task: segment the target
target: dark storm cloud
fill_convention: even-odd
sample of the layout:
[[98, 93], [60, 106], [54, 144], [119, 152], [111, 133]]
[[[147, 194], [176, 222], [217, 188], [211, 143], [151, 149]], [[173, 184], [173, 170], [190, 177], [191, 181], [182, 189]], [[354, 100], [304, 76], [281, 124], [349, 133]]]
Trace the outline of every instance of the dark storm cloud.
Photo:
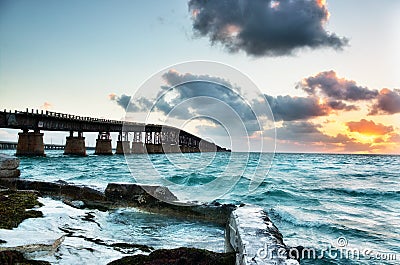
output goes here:
[[296, 50], [302, 48], [308, 48], [331, 47], [335, 49], [342, 49], [348, 42], [347, 38], [342, 38], [325, 30], [324, 26], [329, 17], [329, 13], [325, 5], [317, 0], [235, 0], [189, 0], [188, 6], [192, 16], [193, 28], [196, 35], [207, 36], [212, 44], [220, 43], [230, 52], [245, 51], [248, 55], [259, 56], [271, 56], [290, 55]]
[[[267, 107], [264, 100], [247, 102], [239, 95], [244, 94], [239, 87], [234, 86], [227, 80], [207, 75], [197, 75], [188, 73], [182, 74], [174, 70], [170, 70], [162, 75], [166, 85], [161, 86], [156, 99], [151, 100], [144, 98], [135, 99], [135, 102], [131, 102], [129, 110], [133, 112], [157, 110], [170, 117], [181, 119], [189, 119], [207, 113], [218, 113], [221, 118], [225, 114], [221, 112], [221, 103], [229, 106], [252, 131], [259, 130], [257, 118], [254, 112]], [[279, 96], [275, 97], [268, 95], [264, 96], [271, 109], [275, 121], [286, 121], [307, 120], [323, 116], [327, 116], [338, 111], [351, 111], [358, 110], [358, 106], [346, 104], [343, 99], [355, 99], [354, 90], [361, 93], [357, 94], [358, 98], [369, 98], [370, 94], [375, 94], [373, 91], [355, 86], [355, 82], [337, 78], [335, 72], [324, 72], [312, 78], [307, 78], [302, 84], [309, 82], [311, 87], [301, 87], [311, 95], [305, 97]], [[119, 96], [113, 95], [112, 99], [125, 108], [131, 99], [128, 95]], [[321, 99], [318, 94], [325, 94]]]
[[393, 114], [400, 113], [400, 90], [398, 89], [391, 90], [386, 88], [382, 89], [377, 97], [377, 102], [372, 106], [370, 110], [369, 115], [378, 115]]
[[333, 100], [331, 100], [326, 103], [328, 106], [334, 110], [342, 110], [346, 111], [359, 110], [359, 108], [357, 106], [353, 105], [348, 105], [341, 101]]
[[131, 96], [126, 96], [128, 95], [123, 94], [120, 96], [115, 95], [117, 94], [111, 93], [113, 94], [109, 94], [109, 96], [108, 96], [111, 101], [114, 101], [120, 106], [124, 109], [126, 109], [128, 106], [131, 99]]
[[[251, 103], [242, 98], [240, 88], [233, 86], [227, 81], [223, 79], [206, 75], [181, 74], [175, 71], [168, 71], [162, 77], [167, 85], [161, 86], [157, 98], [151, 99], [142, 97], [133, 99], [129, 96], [125, 95], [118, 96], [114, 94], [109, 95], [110, 100], [114, 101], [125, 109], [129, 106], [127, 112], [146, 112], [159, 111], [171, 118], [187, 120], [197, 117], [204, 117], [204, 118], [216, 116], [223, 122], [234, 123], [239, 126], [242, 122], [250, 133], [251, 132], [260, 130], [260, 124], [253, 110]], [[267, 115], [265, 112], [260, 115]]]
[[265, 94], [265, 96], [271, 108], [275, 121], [281, 121], [304, 120], [321, 116], [325, 116], [328, 115], [328, 110], [322, 106], [318, 104], [318, 99], [311, 97], [299, 97], [283, 96], [273, 97]]
[[[251, 131], [259, 130], [259, 126], [257, 122], [257, 118], [251, 106], [241, 96], [240, 88], [234, 86], [227, 81], [223, 79], [206, 75], [181, 74], [175, 71], [169, 71], [162, 76], [168, 86], [163, 86], [155, 105], [156, 109], [162, 112], [166, 115], [172, 115], [176, 118], [181, 119], [188, 119], [198, 115], [211, 114], [217, 114], [221, 119], [225, 118], [225, 114], [220, 111], [225, 108], [230, 109], [237, 114], [244, 123], [247, 129]], [[230, 117], [231, 119], [233, 114], [227, 112], [225, 121]], [[185, 104], [186, 100], [191, 102], [186, 105]], [[167, 95], [174, 95], [172, 97]]]
[[126, 109], [130, 111], [131, 112], [136, 112], [148, 110], [150, 109], [152, 105], [151, 101], [145, 98], [141, 98], [135, 101], [136, 102], [131, 102], [131, 96], [130, 96], [123, 94], [121, 96], [117, 96], [117, 95], [113, 93], [109, 95], [109, 99], [116, 102], [116, 103], [124, 109]]
[[280, 96], [274, 97], [267, 95], [265, 96], [271, 108], [275, 121], [285, 121], [302, 120], [306, 120], [322, 116], [326, 116], [337, 110], [349, 111], [359, 109], [353, 105], [348, 105], [340, 101], [333, 100], [326, 102], [319, 102], [318, 98], [313, 96], [305, 97], [292, 97], [288, 95], [284, 96]]
[[355, 81], [337, 77], [336, 72], [334, 71], [325, 71], [313, 76], [303, 79], [296, 87], [303, 90], [310, 95], [314, 95], [325, 96], [331, 99], [340, 100], [352, 101], [367, 100], [372, 100], [378, 96], [378, 90], [371, 90], [365, 87], [358, 86]]

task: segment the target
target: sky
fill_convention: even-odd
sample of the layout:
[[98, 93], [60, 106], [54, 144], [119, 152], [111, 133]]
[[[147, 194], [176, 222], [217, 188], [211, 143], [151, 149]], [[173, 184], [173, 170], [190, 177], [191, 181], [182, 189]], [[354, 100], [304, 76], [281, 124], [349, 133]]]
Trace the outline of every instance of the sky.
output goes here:
[[[23, 110], [27, 108], [43, 109], [72, 114], [121, 120], [125, 117], [124, 100], [134, 95], [151, 76], [175, 64], [196, 60], [216, 61], [231, 66], [250, 78], [265, 96], [274, 116], [277, 136], [277, 151], [286, 152], [381, 153], [400, 153], [400, 75], [400, 2], [396, 0], [371, 1], [343, 0], [332, 1], [310, 0], [280, 0], [184, 1], [88, 0], [84, 1], [24, 0], [0, 0], [0, 105], [2, 109]], [[200, 119], [186, 129], [203, 137], [215, 138], [218, 143], [225, 144], [212, 122]], [[66, 133], [45, 132], [45, 142], [62, 143]], [[0, 140], [17, 140], [17, 131], [2, 129], [0, 133]], [[174, 100], [186, 100], [187, 93], [174, 93]], [[95, 134], [86, 134], [88, 145], [94, 145]], [[178, 80], [191, 72], [174, 72]], [[160, 106], [157, 110], [161, 116], [167, 113]], [[200, 89], [195, 86], [186, 89]], [[212, 80], [219, 76], [209, 76]], [[164, 78], [165, 86], [169, 79]]]

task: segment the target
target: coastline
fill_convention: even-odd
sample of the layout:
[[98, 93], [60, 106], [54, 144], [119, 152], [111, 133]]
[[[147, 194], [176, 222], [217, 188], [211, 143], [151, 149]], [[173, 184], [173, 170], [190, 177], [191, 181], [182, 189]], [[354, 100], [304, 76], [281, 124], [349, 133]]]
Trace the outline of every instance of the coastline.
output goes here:
[[[1, 178], [0, 185], [7, 188], [9, 193], [24, 194], [33, 194], [37, 196], [49, 197], [77, 209], [96, 209], [102, 211], [124, 207], [132, 207], [157, 214], [165, 215], [177, 218], [193, 220], [201, 220], [215, 223], [217, 225], [232, 227], [231, 225], [226, 226], [232, 213], [238, 206], [215, 203], [207, 204], [195, 204], [187, 206], [172, 205], [156, 199], [145, 191], [144, 188], [136, 184], [114, 184], [110, 183], [104, 194], [96, 190], [83, 186], [76, 186], [61, 182], [57, 183], [33, 181], [19, 179]], [[99, 239], [86, 237], [81, 235], [76, 235], [74, 230], [63, 229], [59, 228], [63, 233], [63, 237], [79, 237], [84, 239], [93, 243], [115, 248], [129, 250], [125, 253], [136, 253], [134, 256], [125, 255], [121, 259], [117, 259], [109, 264], [143, 264], [144, 260], [148, 264], [159, 264], [160, 259], [164, 261], [168, 257], [172, 263], [177, 260], [178, 256], [182, 256], [182, 260], [180, 264], [192, 264], [193, 259], [200, 259], [199, 264], [212, 264], [204, 261], [213, 261], [217, 264], [234, 264], [239, 257], [239, 264], [251, 264], [243, 260], [243, 254], [249, 251], [243, 251], [244, 245], [236, 248], [228, 247], [228, 253], [220, 253], [194, 248], [182, 248], [166, 250], [154, 250], [151, 246], [147, 246], [123, 242], [110, 244]], [[273, 239], [278, 238], [282, 244], [282, 236], [279, 232], [271, 235]], [[87, 221], [97, 223], [90, 214], [83, 217]], [[174, 196], [164, 189], [163, 196]], [[295, 263], [287, 263], [279, 258], [279, 264], [297, 264]], [[226, 239], [229, 245], [229, 240], [238, 241], [234, 237], [227, 235], [231, 238]], [[54, 247], [54, 242], [50, 251], [55, 251], [59, 246]], [[38, 248], [43, 251], [46, 247], [42, 245]], [[23, 253], [24, 248], [16, 248]], [[270, 221], [263, 216], [263, 220]], [[16, 251], [15, 247], [10, 250]], [[134, 261], [139, 263], [131, 263]]]

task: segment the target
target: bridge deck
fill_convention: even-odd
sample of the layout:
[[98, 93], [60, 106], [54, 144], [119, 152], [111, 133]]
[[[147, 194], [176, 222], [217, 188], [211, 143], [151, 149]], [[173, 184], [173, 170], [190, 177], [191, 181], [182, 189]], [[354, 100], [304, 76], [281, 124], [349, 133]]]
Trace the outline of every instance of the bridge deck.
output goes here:
[[[160, 144], [162, 142], [187, 146], [199, 147], [200, 140], [204, 145], [215, 145], [208, 141], [204, 140], [197, 136], [174, 127], [166, 125], [148, 124], [95, 118], [48, 111], [31, 110], [27, 109], [24, 111], [16, 111], [6, 110], [0, 111], [0, 128], [19, 129], [24, 131], [33, 130], [37, 132], [42, 131], [62, 131], [77, 132], [81, 133], [86, 132], [119, 132], [122, 140], [122, 133], [127, 133], [131, 132], [140, 134], [135, 135], [134, 141], [141, 141], [142, 136], [141, 133], [145, 133], [144, 139], [146, 144]], [[222, 151], [226, 149], [216, 145], [217, 150]]]

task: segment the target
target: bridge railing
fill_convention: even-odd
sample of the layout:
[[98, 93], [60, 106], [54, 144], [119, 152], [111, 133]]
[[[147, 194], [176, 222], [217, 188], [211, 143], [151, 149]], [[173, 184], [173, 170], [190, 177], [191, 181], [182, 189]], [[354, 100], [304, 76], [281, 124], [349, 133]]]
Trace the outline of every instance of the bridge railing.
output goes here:
[[30, 109], [27, 108], [26, 111], [22, 111], [14, 110], [14, 112], [11, 110], [4, 109], [3, 112], [6, 113], [23, 114], [27, 114], [42, 115], [47, 117], [62, 118], [77, 121], [101, 122], [104, 123], [120, 124], [124, 123], [121, 121], [106, 119], [99, 118], [95, 118], [70, 114], [63, 113], [50, 111], [46, 110]]

